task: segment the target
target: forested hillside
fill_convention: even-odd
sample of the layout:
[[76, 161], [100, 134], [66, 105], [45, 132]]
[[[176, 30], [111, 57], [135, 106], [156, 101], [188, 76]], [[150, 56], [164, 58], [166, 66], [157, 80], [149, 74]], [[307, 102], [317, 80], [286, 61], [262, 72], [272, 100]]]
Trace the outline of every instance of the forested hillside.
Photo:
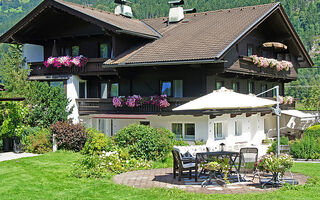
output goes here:
[[[315, 63], [315, 66], [320, 66], [320, 14], [320, 0], [280, 0], [297, 32], [311, 55]], [[42, 1], [40, 0], [0, 0], [0, 33], [4, 32], [8, 29], [37, 5]], [[275, 0], [194, 0], [185, 0], [185, 8], [196, 8], [198, 12], [212, 10], [244, 6], [262, 4], [276, 2]], [[163, 16], [167, 16], [169, 9], [168, 0], [131, 0], [132, 4], [131, 5], [134, 13], [134, 17], [139, 19]], [[296, 96], [300, 98], [306, 96], [307, 91], [314, 82], [319, 82], [320, 78], [318, 70], [305, 70], [300, 74], [302, 75], [298, 82], [294, 82], [287, 90], [289, 94]], [[114, 0], [67, 0], [72, 2], [91, 6], [112, 12], [115, 6]], [[297, 93], [297, 89], [299, 89], [300, 93]], [[310, 77], [312, 77], [312, 81], [310, 81]], [[305, 87], [301, 87], [302, 84]]]

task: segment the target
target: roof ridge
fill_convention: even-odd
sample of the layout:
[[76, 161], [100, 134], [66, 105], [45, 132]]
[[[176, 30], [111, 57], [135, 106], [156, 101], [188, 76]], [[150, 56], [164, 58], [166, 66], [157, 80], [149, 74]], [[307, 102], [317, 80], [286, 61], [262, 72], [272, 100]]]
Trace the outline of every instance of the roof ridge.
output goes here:
[[[275, 5], [279, 3], [280, 2], [277, 2], [273, 3], [262, 4], [247, 6], [239, 7], [229, 8], [214, 10], [200, 12], [194, 13], [185, 14], [185, 16], [195, 15], [199, 14], [203, 14], [217, 12], [233, 10], [243, 9], [245, 8], [260, 7], [270, 5]], [[152, 20], [157, 19], [168, 18], [168, 16], [162, 16], [164, 17], [149, 18], [141, 19], [144, 21]]]
[[128, 18], [121, 15], [117, 14], [114, 13], [109, 11], [103, 10], [97, 8], [91, 7], [84, 5], [71, 2], [62, 0], [52, 0], [60, 3], [70, 4], [75, 6], [79, 6], [83, 8], [93, 10], [98, 12], [102, 12], [108, 14], [121, 17], [126, 19], [138, 21], [142, 21], [141, 20], [134, 18]]

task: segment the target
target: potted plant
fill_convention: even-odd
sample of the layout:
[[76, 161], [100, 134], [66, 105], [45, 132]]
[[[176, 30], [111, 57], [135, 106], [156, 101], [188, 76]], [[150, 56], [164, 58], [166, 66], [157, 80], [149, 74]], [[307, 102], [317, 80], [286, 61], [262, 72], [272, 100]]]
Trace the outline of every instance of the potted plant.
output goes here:
[[266, 184], [277, 185], [277, 186], [281, 184], [281, 179], [284, 175], [285, 172], [290, 170], [293, 166], [293, 160], [291, 156], [286, 154], [282, 154], [278, 156], [274, 155], [276, 154], [270, 153], [272, 154], [267, 154], [261, 157], [257, 163], [255, 165], [259, 171], [262, 171], [268, 173], [272, 173], [272, 177], [271, 180], [264, 184], [263, 186]]

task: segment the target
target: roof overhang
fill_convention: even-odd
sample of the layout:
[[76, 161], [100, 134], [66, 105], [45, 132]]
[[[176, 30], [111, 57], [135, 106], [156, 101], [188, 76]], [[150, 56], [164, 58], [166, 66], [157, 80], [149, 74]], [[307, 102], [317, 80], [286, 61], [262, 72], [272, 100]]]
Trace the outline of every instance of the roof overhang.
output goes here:
[[[15, 40], [14, 36], [17, 32], [31, 24], [32, 20], [40, 14], [47, 8], [53, 7], [68, 13], [68, 14], [76, 16], [88, 22], [96, 25], [104, 29], [117, 33], [123, 33], [133, 35], [139, 37], [150, 39], [155, 39], [160, 36], [150, 35], [146, 34], [123, 29], [115, 25], [110, 22], [106, 22], [99, 19], [93, 16], [77, 10], [63, 3], [63, 1], [53, 0], [45, 0], [41, 3], [21, 20], [10, 29], [2, 35], [0, 37], [0, 43], [22, 43]], [[146, 26], [148, 29], [152, 28]]]
[[116, 68], [133, 67], [137, 67], [156, 66], [166, 66], [175, 65], [200, 64], [210, 64], [223, 63], [228, 62], [224, 60], [208, 59], [204, 59], [202, 60], [180, 60], [174, 61], [158, 62], [140, 63], [128, 63], [110, 64], [106, 64], [110, 61], [106, 61], [103, 65], [104, 68]]
[[93, 115], [92, 118], [101, 119], [146, 119], [150, 116], [152, 115], [138, 115], [122, 114], [96, 114], [98, 115]]
[[276, 3], [271, 9], [262, 16], [254, 23], [250, 26], [242, 33], [235, 39], [225, 48], [216, 56], [216, 59], [220, 59], [228, 53], [231, 48], [250, 33], [255, 29], [262, 23], [271, 15], [276, 11], [279, 10], [279, 11], [289, 30], [291, 35], [293, 36], [294, 40], [307, 60], [308, 64], [311, 66], [315, 65], [314, 64], [310, 56], [304, 46], [302, 42], [294, 28], [284, 10], [280, 2]]

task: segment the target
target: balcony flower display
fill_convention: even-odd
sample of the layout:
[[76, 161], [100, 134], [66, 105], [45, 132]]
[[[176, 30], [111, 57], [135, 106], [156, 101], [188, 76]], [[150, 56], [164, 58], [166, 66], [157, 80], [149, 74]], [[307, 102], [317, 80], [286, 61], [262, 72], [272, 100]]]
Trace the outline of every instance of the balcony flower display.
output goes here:
[[282, 154], [277, 157], [277, 156], [272, 153], [271, 154], [267, 154], [261, 157], [257, 163], [255, 165], [259, 171], [261, 171], [269, 173], [269, 172], [273, 174], [271, 181], [276, 184], [280, 182], [279, 177], [283, 177], [284, 173], [289, 170], [293, 167], [293, 160], [291, 156], [286, 154]]
[[[279, 103], [282, 104], [291, 104], [289, 105], [293, 104], [294, 100], [294, 97], [290, 96], [284, 96], [286, 97], [280, 96], [279, 97]], [[276, 97], [273, 98], [276, 99]]]
[[120, 108], [125, 106], [130, 108], [139, 107], [143, 105], [155, 105], [161, 108], [165, 108], [170, 106], [169, 102], [167, 100], [167, 96], [165, 95], [158, 96], [142, 97], [139, 95], [132, 95], [134, 96], [122, 97], [113, 97], [113, 106], [117, 108]]
[[258, 67], [262, 67], [267, 68], [267, 67], [274, 68], [278, 71], [284, 70], [289, 71], [290, 68], [293, 68], [293, 64], [291, 62], [283, 60], [281, 61], [279, 61], [275, 59], [270, 58], [260, 57], [256, 55], [251, 55], [250, 57], [253, 63]]
[[88, 61], [89, 60], [85, 57], [81, 55], [80, 56], [74, 57], [67, 56], [55, 57], [49, 57], [44, 63], [44, 64], [47, 68], [50, 66], [56, 67], [57, 68], [61, 68], [62, 66], [69, 67], [75, 66], [80, 67], [82, 67], [86, 65]]

